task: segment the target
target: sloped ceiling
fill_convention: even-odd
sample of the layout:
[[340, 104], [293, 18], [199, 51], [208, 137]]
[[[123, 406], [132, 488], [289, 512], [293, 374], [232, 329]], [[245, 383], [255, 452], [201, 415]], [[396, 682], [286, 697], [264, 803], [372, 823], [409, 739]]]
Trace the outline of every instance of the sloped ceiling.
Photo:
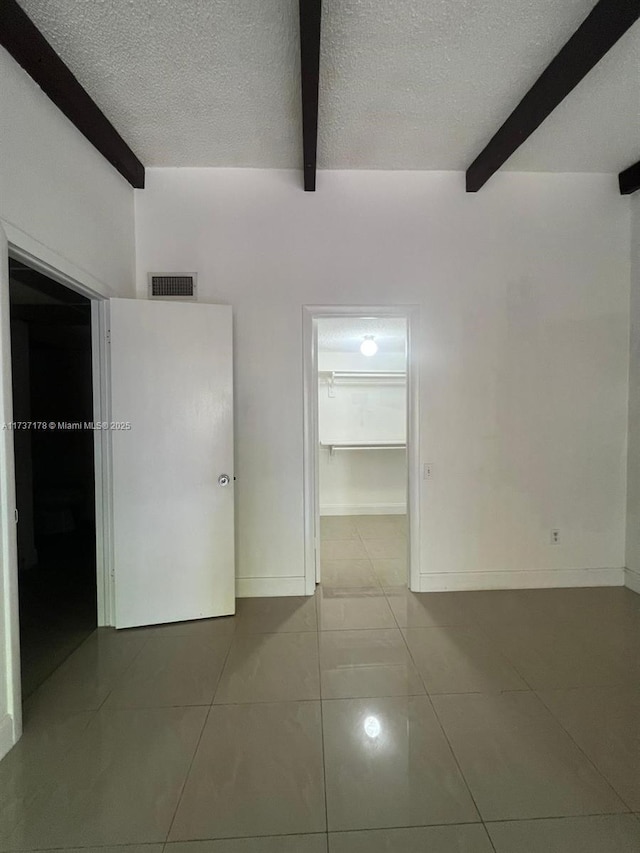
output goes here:
[[[268, 168], [300, 168], [301, 160], [298, 0], [30, 0], [20, 0], [22, 6], [146, 166], [244, 166]], [[462, 170], [467, 167], [595, 4], [592, 0], [324, 0], [318, 158], [320, 168]], [[521, 170], [616, 172], [640, 158], [640, 26], [636, 24], [505, 166]]]

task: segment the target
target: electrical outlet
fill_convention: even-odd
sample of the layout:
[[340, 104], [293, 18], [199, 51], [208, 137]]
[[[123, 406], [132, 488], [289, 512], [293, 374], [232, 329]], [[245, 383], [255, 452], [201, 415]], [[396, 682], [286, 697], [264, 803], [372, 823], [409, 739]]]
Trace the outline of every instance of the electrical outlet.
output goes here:
[[423, 479], [428, 480], [432, 479], [433, 475], [433, 463], [427, 462], [423, 464]]
[[560, 529], [552, 529], [550, 535], [550, 543], [553, 545], [560, 545]]

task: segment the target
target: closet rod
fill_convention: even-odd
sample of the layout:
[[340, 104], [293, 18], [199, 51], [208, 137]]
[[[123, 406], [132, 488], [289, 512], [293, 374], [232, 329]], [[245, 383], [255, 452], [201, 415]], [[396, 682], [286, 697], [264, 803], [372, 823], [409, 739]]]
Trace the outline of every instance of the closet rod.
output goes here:
[[380, 371], [376, 372], [358, 371], [335, 371], [321, 370], [318, 374], [332, 377], [334, 379], [376, 379], [381, 378], [406, 379], [406, 372], [400, 371]]
[[332, 457], [337, 450], [378, 450], [401, 449], [406, 449], [406, 442], [400, 442], [390, 441], [388, 442], [375, 442], [367, 443], [363, 442], [355, 443], [339, 443], [321, 442], [321, 445], [328, 448]]

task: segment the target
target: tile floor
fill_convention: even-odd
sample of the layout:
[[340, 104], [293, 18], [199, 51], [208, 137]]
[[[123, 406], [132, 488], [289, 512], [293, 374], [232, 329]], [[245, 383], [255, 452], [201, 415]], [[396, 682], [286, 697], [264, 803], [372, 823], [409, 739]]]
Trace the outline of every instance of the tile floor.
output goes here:
[[627, 853], [640, 848], [640, 597], [624, 588], [413, 594], [401, 585], [404, 532], [402, 518], [323, 518], [324, 580], [314, 598], [239, 599], [236, 617], [121, 632], [98, 630], [27, 700], [25, 737], [0, 765], [0, 851], [63, 849], [91, 853], [239, 853], [573, 853]]

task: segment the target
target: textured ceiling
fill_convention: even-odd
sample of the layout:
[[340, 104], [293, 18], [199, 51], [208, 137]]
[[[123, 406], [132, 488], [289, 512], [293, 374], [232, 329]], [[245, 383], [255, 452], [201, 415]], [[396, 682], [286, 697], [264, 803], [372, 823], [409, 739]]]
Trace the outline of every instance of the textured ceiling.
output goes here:
[[366, 319], [354, 317], [337, 317], [318, 319], [318, 346], [320, 351], [358, 352], [365, 335], [373, 335], [379, 347], [381, 352], [404, 352], [406, 348], [406, 320], [402, 318], [384, 318]]
[[[296, 0], [27, 0], [19, 2], [145, 164], [149, 166], [243, 166], [297, 168], [301, 166], [298, 16]], [[326, 168], [418, 169], [465, 169], [595, 4], [590, 0], [324, 0], [319, 133], [319, 166]], [[507, 168], [527, 170], [616, 172], [640, 158], [640, 24], [635, 25], [509, 162]]]

